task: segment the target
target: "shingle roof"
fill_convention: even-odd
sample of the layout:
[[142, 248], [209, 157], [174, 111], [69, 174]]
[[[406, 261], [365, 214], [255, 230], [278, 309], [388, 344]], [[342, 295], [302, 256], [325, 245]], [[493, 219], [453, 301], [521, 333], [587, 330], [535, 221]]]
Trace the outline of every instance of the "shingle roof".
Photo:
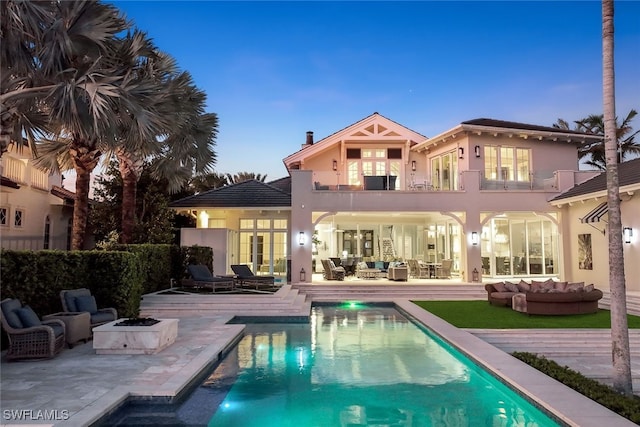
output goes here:
[[272, 185], [254, 180], [249, 180], [243, 182], [207, 191], [197, 195], [187, 197], [170, 203], [169, 207], [222, 207], [226, 208], [239, 207], [291, 207], [291, 197], [290, 192], [283, 191], [282, 189]]
[[[607, 190], [606, 173], [605, 171], [594, 177], [570, 189], [564, 193], [552, 199], [553, 200], [560, 200], [578, 196], [580, 196]], [[618, 166], [619, 184], [620, 187], [640, 183], [640, 158], [620, 163]]]
[[[507, 121], [485, 118], [478, 118], [460, 123], [463, 125], [472, 125], [494, 127], [538, 131], [574, 134], [585, 135], [585, 133], [583, 132], [572, 130], [568, 130], [546, 126]], [[586, 135], [592, 135], [591, 133]]]

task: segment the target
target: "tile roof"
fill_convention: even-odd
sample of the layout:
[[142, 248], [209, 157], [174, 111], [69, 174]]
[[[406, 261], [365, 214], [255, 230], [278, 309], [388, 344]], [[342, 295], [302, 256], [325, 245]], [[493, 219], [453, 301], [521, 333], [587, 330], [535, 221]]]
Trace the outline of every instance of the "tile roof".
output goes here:
[[280, 189], [284, 191], [289, 194], [291, 194], [291, 177], [285, 177], [269, 182], [268, 184], [272, 186]]
[[[607, 190], [606, 172], [602, 172], [594, 177], [568, 190], [564, 193], [552, 199], [553, 200], [560, 200], [585, 195], [602, 191]], [[640, 158], [631, 160], [618, 164], [619, 184], [620, 187], [640, 183]]]
[[[494, 127], [514, 129], [521, 129], [525, 130], [564, 133], [570, 134], [585, 135], [585, 133], [583, 132], [572, 130], [568, 130], [547, 126], [543, 126], [523, 123], [484, 118], [478, 118], [460, 123], [463, 125], [470, 125]], [[594, 134], [586, 134], [590, 136]]]
[[256, 180], [249, 180], [243, 182], [210, 190], [196, 195], [187, 197], [173, 202], [169, 206], [174, 208], [179, 207], [184, 207], [188, 208], [195, 207], [246, 208], [257, 207], [291, 207], [291, 193], [278, 187], [283, 184], [281, 180], [273, 181], [276, 185], [260, 182]]

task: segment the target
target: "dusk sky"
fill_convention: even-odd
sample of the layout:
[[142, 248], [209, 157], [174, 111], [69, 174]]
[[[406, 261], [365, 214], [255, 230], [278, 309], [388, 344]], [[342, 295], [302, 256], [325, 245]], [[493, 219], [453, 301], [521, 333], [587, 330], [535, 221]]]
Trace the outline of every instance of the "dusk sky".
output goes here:
[[[306, 131], [313, 131], [317, 141], [369, 115], [375, 111], [429, 138], [466, 120], [483, 117], [551, 126], [559, 117], [571, 121], [602, 112], [601, 9], [600, 1], [508, 1], [382, 2], [354, 1], [347, 2], [145, 1], [112, 2], [153, 39], [159, 48], [175, 57], [180, 67], [193, 75], [196, 85], [208, 94], [208, 111], [219, 114], [216, 173], [235, 173], [243, 171], [267, 174], [267, 182], [288, 175], [281, 159], [297, 151], [304, 142]], [[616, 1], [615, 8], [616, 109], [619, 117], [640, 106], [640, 1]], [[634, 129], [640, 128], [640, 118], [633, 121]]]

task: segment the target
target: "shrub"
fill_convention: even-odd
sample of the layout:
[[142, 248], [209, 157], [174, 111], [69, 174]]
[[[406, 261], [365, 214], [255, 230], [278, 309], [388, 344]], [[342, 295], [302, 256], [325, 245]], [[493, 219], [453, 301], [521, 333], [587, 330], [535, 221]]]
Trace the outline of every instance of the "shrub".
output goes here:
[[640, 423], [640, 397], [636, 396], [627, 397], [617, 392], [612, 388], [595, 380], [588, 378], [577, 372], [565, 366], [561, 366], [555, 362], [531, 353], [523, 352], [513, 352], [513, 356], [589, 398], [637, 424]]

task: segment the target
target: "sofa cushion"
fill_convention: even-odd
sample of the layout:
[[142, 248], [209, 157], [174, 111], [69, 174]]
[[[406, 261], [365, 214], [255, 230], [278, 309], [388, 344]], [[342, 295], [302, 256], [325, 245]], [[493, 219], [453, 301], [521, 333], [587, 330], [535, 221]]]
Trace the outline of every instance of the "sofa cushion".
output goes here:
[[517, 285], [519, 292], [527, 292], [531, 290], [531, 285], [523, 280], [521, 280]]
[[564, 281], [565, 282], [555, 282], [554, 285], [554, 290], [556, 290], [559, 292], [566, 292], [566, 287], [567, 289], [568, 282]]
[[17, 313], [22, 323], [26, 328], [36, 326], [40, 326], [42, 323], [37, 315], [30, 306], [27, 305], [17, 310]]
[[591, 284], [586, 286], [583, 288], [584, 293], [585, 292], [590, 292], [594, 290], [595, 289], [594, 284]]
[[104, 312], [100, 312], [94, 313], [90, 315], [91, 319], [90, 321], [92, 325], [99, 323], [107, 323], [116, 320], [111, 312], [103, 311]]
[[584, 286], [584, 282], [577, 282], [573, 283], [569, 283], [567, 286], [567, 292], [580, 292], [583, 290]]
[[510, 282], [505, 282], [505, 286], [508, 291], [516, 293], [519, 293], [519, 290], [518, 285]]
[[497, 299], [510, 299], [518, 292], [492, 292], [491, 295], [492, 298]]
[[493, 283], [489, 284], [491, 285], [495, 288], [497, 292], [507, 292], [507, 290], [504, 282], [498, 282], [497, 283]]
[[19, 329], [24, 327], [24, 326], [17, 313], [17, 312], [22, 306], [20, 301], [16, 299], [11, 299], [1, 303], [1, 309], [6, 321], [12, 328]]
[[66, 292], [64, 295], [65, 301], [67, 308], [68, 311], [72, 312], [76, 312], [78, 311], [75, 300], [76, 299], [75, 295], [72, 294], [72, 292]]
[[544, 282], [532, 280], [531, 285], [531, 292], [546, 293], [550, 291], [550, 290], [554, 288], [554, 284], [555, 282], [551, 279], [549, 279], [545, 281]]
[[83, 312], [88, 312], [92, 314], [97, 313], [98, 309], [97, 308], [97, 304], [94, 296], [80, 296], [75, 298], [76, 307], [78, 311]]

